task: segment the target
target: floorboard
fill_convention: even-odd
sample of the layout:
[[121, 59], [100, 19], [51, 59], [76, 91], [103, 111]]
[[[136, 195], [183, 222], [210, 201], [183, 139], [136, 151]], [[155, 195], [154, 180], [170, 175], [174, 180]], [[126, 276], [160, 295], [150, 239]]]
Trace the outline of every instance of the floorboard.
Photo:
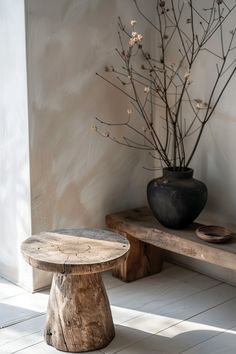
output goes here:
[[[103, 276], [110, 300], [116, 331], [115, 339], [106, 348], [91, 353], [96, 354], [183, 354], [236, 354], [236, 288], [203, 275], [177, 266], [167, 265], [161, 273], [130, 283], [124, 283], [112, 277], [110, 272], [105, 272]], [[46, 345], [43, 339], [43, 332], [48, 296], [48, 292], [43, 292], [31, 294], [0, 278], [0, 345], [0, 354], [51, 354], [62, 353]]]

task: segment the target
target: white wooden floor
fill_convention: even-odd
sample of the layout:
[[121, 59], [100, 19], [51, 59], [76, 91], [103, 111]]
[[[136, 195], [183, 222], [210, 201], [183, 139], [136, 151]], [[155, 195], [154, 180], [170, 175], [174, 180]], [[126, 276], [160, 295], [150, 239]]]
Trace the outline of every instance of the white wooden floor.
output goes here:
[[[207, 354], [236, 354], [236, 288], [197, 273], [172, 265], [167, 265], [162, 273], [132, 283], [126, 284], [111, 277], [110, 273], [105, 273], [104, 278], [110, 300], [116, 331], [116, 336], [109, 346], [100, 351], [91, 352], [95, 353], [146, 354], [163, 353]], [[48, 292], [30, 294], [1, 278], [0, 279], [0, 354], [18, 353], [23, 354], [49, 354], [62, 353], [46, 345], [43, 340], [43, 329], [48, 296]]]

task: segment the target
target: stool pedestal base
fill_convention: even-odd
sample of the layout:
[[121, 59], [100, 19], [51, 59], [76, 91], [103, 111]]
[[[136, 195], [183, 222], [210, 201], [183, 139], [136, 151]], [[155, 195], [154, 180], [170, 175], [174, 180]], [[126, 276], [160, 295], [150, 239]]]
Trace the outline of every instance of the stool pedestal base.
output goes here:
[[82, 352], [96, 350], [107, 346], [113, 338], [115, 334], [113, 322], [108, 298], [106, 292], [100, 273], [79, 275], [75, 274], [74, 275], [55, 273], [53, 279], [48, 305], [47, 320], [45, 331], [45, 339], [47, 343], [59, 350], [69, 352]]

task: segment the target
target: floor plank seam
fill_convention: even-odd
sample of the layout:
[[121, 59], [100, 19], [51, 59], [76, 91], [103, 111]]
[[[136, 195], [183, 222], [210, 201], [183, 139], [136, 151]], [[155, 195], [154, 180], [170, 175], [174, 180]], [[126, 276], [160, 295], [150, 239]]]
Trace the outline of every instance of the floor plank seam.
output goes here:
[[[207, 291], [214, 288], [219, 286], [223, 284], [224, 283], [220, 283], [213, 285], [207, 288], [199, 290], [189, 295], [182, 297], [180, 298], [182, 299], [174, 300], [173, 302], [167, 303], [169, 304], [164, 306], [167, 306], [174, 305], [176, 303], [183, 300], [187, 299], [192, 296], [199, 294], [205, 291]], [[151, 304], [154, 301], [151, 301], [146, 303], [140, 307], [137, 308], [137, 310], [139, 310], [144, 306]]]
[[[184, 321], [187, 321], [197, 316], [209, 311], [210, 310], [211, 310], [220, 306], [227, 303], [228, 302], [233, 301], [231, 300], [236, 299], [236, 296], [233, 296], [233, 297], [226, 300], [218, 304], [208, 308], [205, 310], [201, 311], [198, 313], [186, 318], [186, 319], [180, 321], [180, 323]], [[171, 325], [170, 327], [172, 327]], [[158, 331], [157, 333], [159, 333]]]
[[233, 297], [224, 301], [223, 302], [208, 308], [205, 310], [199, 312], [189, 317], [185, 318], [174, 324], [167, 327], [166, 328], [156, 332], [154, 335], [160, 334], [161, 332], [166, 331], [166, 330], [176, 326], [177, 325], [181, 324], [183, 322], [188, 321], [195, 317], [215, 308], [233, 300], [234, 299], [236, 299], [236, 296]]
[[[2, 302], [10, 299], [16, 297], [17, 298], [19, 296], [26, 294], [25, 291], [23, 291], [14, 295], [11, 295], [6, 297], [0, 298], [0, 303], [2, 303]], [[1, 283], [0, 286], [1, 288]]]
[[5, 324], [2, 326], [0, 326], [0, 332], [2, 328], [3, 329], [8, 328], [17, 324], [22, 323], [26, 321], [28, 321], [32, 319], [34, 319], [38, 317], [40, 317], [46, 314], [46, 312], [41, 312], [43, 313], [38, 313], [37, 315], [33, 315], [29, 317], [22, 319], [20, 319], [14, 322], [10, 322]]
[[199, 346], [199, 345], [209, 341], [210, 340], [223, 334], [226, 333], [233, 328], [235, 328], [236, 324], [236, 322], [233, 326], [227, 329], [223, 330], [222, 331], [217, 333], [218, 334], [213, 335], [210, 337], [200, 342], [199, 343], [188, 348], [183, 351], [182, 351], [177, 354], [181, 354], [185, 353], [191, 349], [192, 349]]
[[[220, 283], [209, 287], [210, 288], [205, 288], [204, 290], [200, 290], [187, 296], [177, 300], [177, 301], [176, 301], [169, 303], [163, 307], [161, 308], [163, 308], [174, 305], [174, 304], [179, 302], [179, 301], [186, 300], [186, 299], [201, 293], [217, 287], [224, 283]], [[152, 303], [154, 301], [152, 301], [134, 309], [132, 310], [143, 312], [142, 310], [143, 306], [145, 306]], [[136, 319], [141, 316], [139, 315], [141, 314], [137, 314], [137, 316], [132, 317], [132, 320]], [[130, 321], [130, 319], [128, 319], [118, 324], [122, 325], [122, 323], [125, 323]], [[111, 306], [118, 306], [115, 304], [111, 303], [111, 301], [110, 300]], [[185, 319], [183, 320], [179, 321], [181, 322], [187, 320]], [[197, 315], [199, 314], [195, 314], [193, 317]], [[208, 310], [204, 310], [203, 312], [207, 311]], [[221, 304], [221, 303], [217, 305], [215, 306], [217, 306]], [[235, 296], [232, 298], [236, 297], [236, 294]], [[147, 313], [146, 311], [143, 313]], [[231, 298], [230, 300], [232, 300]], [[209, 309], [211, 309], [210, 307]], [[171, 325], [170, 327], [172, 327]]]
[[[112, 351], [112, 353], [111, 354], [117, 354], [130, 347], [131, 347], [136, 344], [143, 341], [144, 339], [148, 339], [148, 338], [153, 336], [153, 334], [150, 334], [144, 337], [144, 338], [133, 341], [131, 344], [126, 345], [121, 348], [120, 348], [116, 351]], [[103, 354], [110, 354], [109, 352], [104, 351]], [[147, 333], [146, 331], [145, 333]]]
[[13, 354], [21, 352], [21, 351], [32, 347], [39, 344], [44, 342], [44, 340], [41, 340], [33, 344], [20, 349], [12, 352], [8, 354]]
[[[18, 341], [19, 339], [23, 339], [28, 337], [29, 336], [34, 335], [38, 333], [39, 334], [43, 332], [43, 329], [39, 330], [41, 331], [36, 331], [29, 334], [28, 333], [16, 339], [12, 340], [12, 339], [8, 341], [1, 345], [0, 343], [0, 348], [4, 347], [5, 346], [11, 344], [9, 343], [14, 343]], [[22, 349], [24, 349], [23, 347]]]
[[[161, 333], [182, 323], [189, 320], [194, 317], [204, 313], [221, 305], [231, 301], [234, 299], [236, 299], [236, 296], [235, 296], [231, 298], [218, 304], [211, 307], [206, 310], [200, 312], [177, 322], [176, 323], [165, 328], [155, 333], [150, 334], [150, 335], [145, 337], [146, 340], [149, 337], [161, 334]], [[113, 352], [113, 354], [117, 354], [123, 351], [123, 350], [133, 346], [133, 345], [143, 341], [144, 338], [142, 338], [124, 347], [118, 351], [117, 352]], [[228, 330], [223, 331], [218, 334], [217, 335], [221, 334], [235, 327], [235, 324], [233, 327], [226, 329]], [[212, 338], [215, 337], [213, 336], [210, 338], [208, 338], [208, 340]], [[123, 323], [127, 322], [128, 321], [124, 321]], [[177, 354], [183, 354], [181, 353], [183, 352], [179, 353]], [[199, 342], [198, 345], [200, 344]], [[137, 317], [139, 317], [138, 315]], [[190, 347], [189, 349], [191, 349]]]

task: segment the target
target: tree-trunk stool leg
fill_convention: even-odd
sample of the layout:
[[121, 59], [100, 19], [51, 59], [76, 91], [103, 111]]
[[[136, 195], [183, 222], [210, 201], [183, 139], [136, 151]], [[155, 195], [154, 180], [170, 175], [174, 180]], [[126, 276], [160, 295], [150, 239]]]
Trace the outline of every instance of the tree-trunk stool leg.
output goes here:
[[69, 352], [81, 352], [100, 349], [108, 345], [113, 338], [115, 334], [113, 322], [108, 298], [100, 273], [79, 275], [75, 274], [74, 275], [54, 273], [52, 285], [48, 304], [47, 319], [45, 331], [45, 339], [47, 343], [59, 350]]

